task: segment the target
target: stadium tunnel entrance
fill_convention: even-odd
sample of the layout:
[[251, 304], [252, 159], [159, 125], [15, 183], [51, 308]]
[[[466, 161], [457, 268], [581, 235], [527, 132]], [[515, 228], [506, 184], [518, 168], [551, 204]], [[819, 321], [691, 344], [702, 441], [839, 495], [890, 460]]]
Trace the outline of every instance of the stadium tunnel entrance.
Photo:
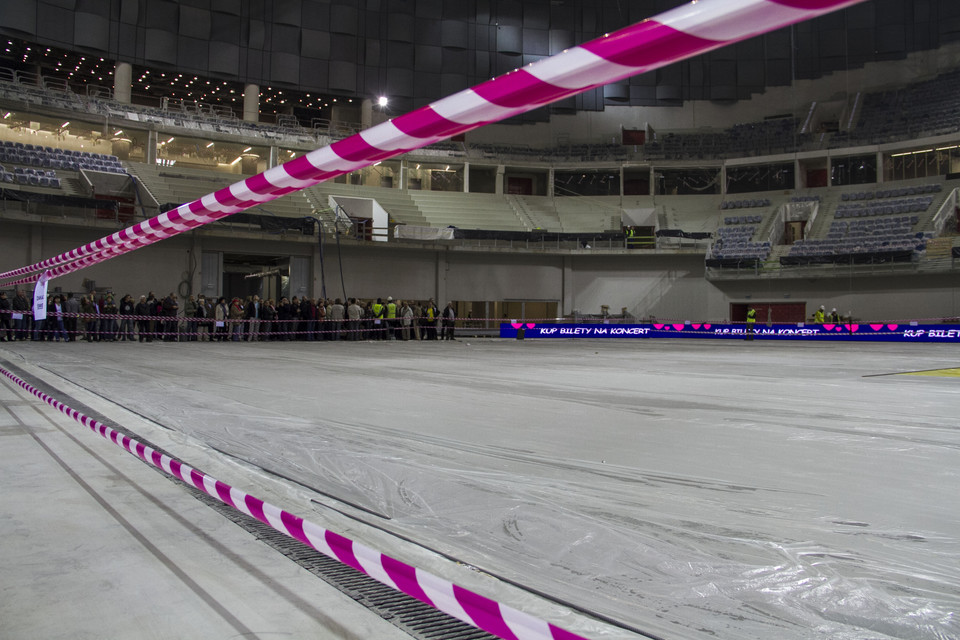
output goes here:
[[283, 297], [290, 297], [290, 282], [291, 256], [264, 255], [237, 253], [223, 253], [222, 274], [222, 295], [229, 300], [236, 296], [244, 301], [248, 296], [257, 295], [263, 300], [272, 299], [278, 301]]

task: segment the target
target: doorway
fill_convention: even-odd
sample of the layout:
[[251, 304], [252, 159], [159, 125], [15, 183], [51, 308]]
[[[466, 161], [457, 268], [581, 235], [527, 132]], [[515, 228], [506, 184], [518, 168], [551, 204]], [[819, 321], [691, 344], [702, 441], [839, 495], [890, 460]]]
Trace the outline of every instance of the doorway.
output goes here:
[[277, 300], [290, 295], [290, 256], [273, 256], [250, 254], [238, 254], [224, 253], [223, 258], [223, 285], [222, 294], [228, 301], [234, 297], [244, 300], [249, 296], [256, 295], [265, 300], [272, 299]]

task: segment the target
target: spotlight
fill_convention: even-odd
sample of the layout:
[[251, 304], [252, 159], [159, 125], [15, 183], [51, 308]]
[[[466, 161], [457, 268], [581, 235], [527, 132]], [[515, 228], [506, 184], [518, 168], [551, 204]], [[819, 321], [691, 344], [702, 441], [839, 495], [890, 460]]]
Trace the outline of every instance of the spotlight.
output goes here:
[[386, 107], [388, 105], [389, 101], [387, 97], [385, 96], [380, 96], [378, 99], [378, 105], [382, 108]]

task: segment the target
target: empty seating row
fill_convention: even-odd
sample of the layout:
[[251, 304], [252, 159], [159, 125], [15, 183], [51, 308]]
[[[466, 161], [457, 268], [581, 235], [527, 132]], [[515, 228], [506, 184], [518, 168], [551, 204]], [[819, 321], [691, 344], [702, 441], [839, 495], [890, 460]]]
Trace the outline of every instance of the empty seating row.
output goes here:
[[0, 146], [0, 161], [40, 167], [75, 170], [83, 169], [115, 173], [126, 173], [119, 160], [116, 156], [83, 151], [76, 151], [9, 141], [4, 141]]
[[0, 181], [10, 184], [14, 184], [58, 188], [62, 187], [60, 181], [53, 170], [37, 170], [30, 168], [16, 167], [13, 172], [8, 171], [0, 164]]
[[839, 204], [835, 213], [835, 218], [839, 219], [891, 215], [897, 215], [907, 213], [927, 211], [933, 200], [932, 196], [922, 196], [922, 197], [893, 200], [875, 204], [867, 203]]
[[746, 208], [767, 207], [771, 205], [771, 201], [768, 199], [752, 199], [748, 200], [726, 201], [721, 203], [721, 209], [733, 209]]
[[848, 201], [869, 200], [887, 198], [894, 198], [919, 195], [930, 193], [936, 193], [942, 191], [942, 185], [938, 183], [932, 183], [930, 184], [918, 185], [893, 189], [886, 189], [874, 191], [846, 192], [841, 194], [841, 201]]
[[752, 216], [728, 216], [724, 217], [724, 224], [727, 225], [756, 224], [762, 223], [762, 216]]
[[819, 195], [813, 195], [811, 196], [795, 196], [791, 197], [791, 202], [820, 202], [821, 199]]

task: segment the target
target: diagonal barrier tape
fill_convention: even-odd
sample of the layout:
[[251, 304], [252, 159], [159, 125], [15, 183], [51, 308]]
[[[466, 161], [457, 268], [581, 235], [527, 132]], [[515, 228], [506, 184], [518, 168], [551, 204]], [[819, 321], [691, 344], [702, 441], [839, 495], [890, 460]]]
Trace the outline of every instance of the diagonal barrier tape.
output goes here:
[[[90, 258], [94, 264], [236, 213], [248, 208], [377, 162], [539, 107], [549, 103], [745, 39], [864, 1], [860, 0], [699, 0], [679, 7], [460, 92], [251, 177], [162, 214], [75, 249], [34, 264], [0, 274], [0, 279], [16, 277]], [[118, 253], [103, 253], [118, 248]]]
[[586, 640], [585, 638], [385, 555], [369, 547], [313, 523], [233, 487], [158, 451], [68, 406], [43, 392], [5, 368], [0, 367], [0, 372], [19, 387], [92, 431], [168, 474], [177, 478], [225, 504], [234, 508], [336, 560], [346, 564], [380, 582], [419, 600], [470, 625], [507, 640]]

